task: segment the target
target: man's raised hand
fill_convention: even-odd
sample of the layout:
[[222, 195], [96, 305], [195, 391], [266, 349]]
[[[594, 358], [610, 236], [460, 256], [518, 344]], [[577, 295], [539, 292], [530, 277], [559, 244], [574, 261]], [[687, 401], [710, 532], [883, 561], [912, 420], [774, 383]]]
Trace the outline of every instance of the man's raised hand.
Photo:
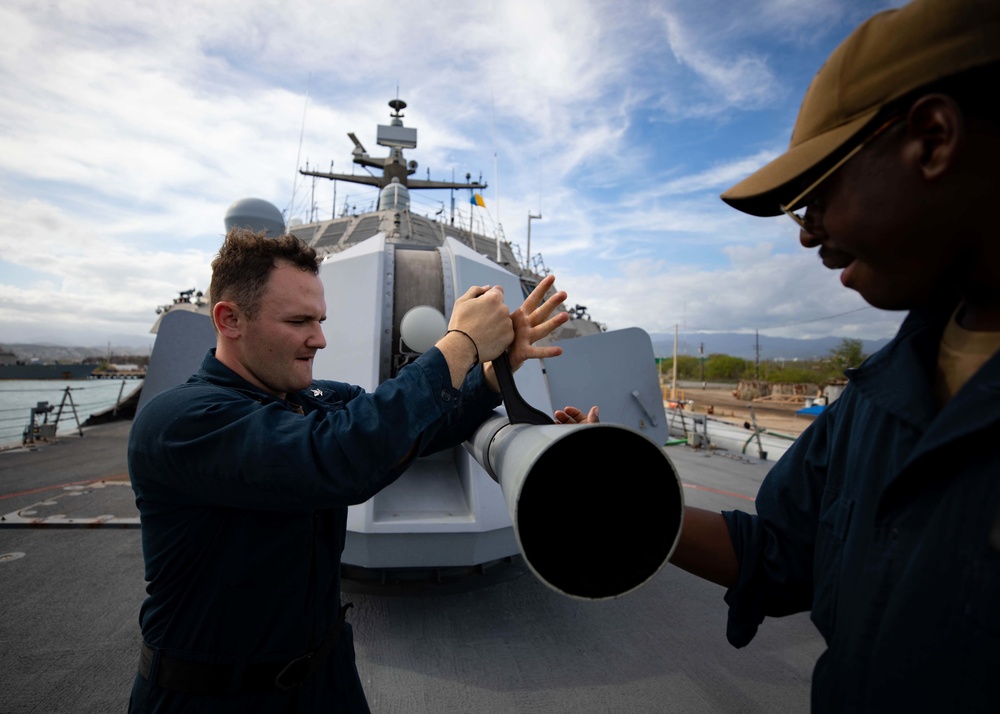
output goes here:
[[566, 291], [558, 291], [543, 302], [544, 297], [555, 281], [555, 276], [549, 275], [543, 279], [511, 315], [514, 332], [514, 339], [508, 351], [508, 357], [512, 371], [516, 371], [526, 360], [558, 356], [562, 354], [562, 348], [556, 346], [536, 347], [534, 343], [550, 334], [557, 328], [569, 320], [569, 314], [563, 310], [552, 316], [552, 312], [567, 299]]

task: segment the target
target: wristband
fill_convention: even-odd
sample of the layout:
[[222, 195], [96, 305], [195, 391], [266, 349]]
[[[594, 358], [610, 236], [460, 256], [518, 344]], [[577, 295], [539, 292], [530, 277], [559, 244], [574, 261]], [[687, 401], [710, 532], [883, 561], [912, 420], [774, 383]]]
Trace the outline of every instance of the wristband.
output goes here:
[[467, 333], [461, 330], [455, 329], [450, 329], [446, 331], [446, 335], [453, 332], [461, 334], [468, 338], [472, 342], [475, 352], [475, 359], [472, 365], [473, 368], [480, 363], [480, 359], [479, 355], [478, 348], [473, 338]]

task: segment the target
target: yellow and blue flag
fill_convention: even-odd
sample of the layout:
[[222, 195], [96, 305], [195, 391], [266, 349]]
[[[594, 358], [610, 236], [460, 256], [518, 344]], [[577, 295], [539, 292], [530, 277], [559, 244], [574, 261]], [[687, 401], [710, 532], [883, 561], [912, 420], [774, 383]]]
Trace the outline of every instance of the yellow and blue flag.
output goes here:
[[480, 207], [485, 207], [485, 202], [483, 198], [480, 194], [474, 194], [470, 199], [470, 204], [476, 205]]

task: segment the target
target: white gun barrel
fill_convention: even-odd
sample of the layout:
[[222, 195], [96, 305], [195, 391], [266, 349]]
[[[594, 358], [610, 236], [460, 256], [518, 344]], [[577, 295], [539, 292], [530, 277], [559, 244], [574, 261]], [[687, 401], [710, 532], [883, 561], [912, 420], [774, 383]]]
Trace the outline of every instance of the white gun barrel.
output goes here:
[[619, 597], [641, 586], [656, 574], [671, 555], [679, 537], [683, 521], [684, 501], [680, 478], [665, 451], [646, 436], [630, 428], [613, 424], [551, 425], [510, 424], [507, 418], [498, 414], [484, 422], [464, 447], [501, 486], [523, 558], [538, 578], [551, 589], [577, 599], [598, 600]]

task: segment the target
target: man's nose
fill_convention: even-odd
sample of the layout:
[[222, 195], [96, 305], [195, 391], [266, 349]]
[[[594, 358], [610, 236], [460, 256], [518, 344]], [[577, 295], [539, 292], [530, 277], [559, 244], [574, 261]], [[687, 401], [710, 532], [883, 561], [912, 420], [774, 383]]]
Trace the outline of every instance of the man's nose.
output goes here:
[[307, 341], [307, 346], [317, 349], [324, 349], [327, 344], [323, 330], [320, 323], [316, 323], [314, 328]]
[[823, 241], [815, 234], [805, 229], [800, 230], [799, 238], [801, 245], [807, 249], [819, 247]]
[[800, 229], [799, 238], [801, 244], [806, 248], [814, 248], [821, 245], [824, 238], [822, 224], [818, 211], [811, 206], [807, 208], [804, 216], [805, 228]]

